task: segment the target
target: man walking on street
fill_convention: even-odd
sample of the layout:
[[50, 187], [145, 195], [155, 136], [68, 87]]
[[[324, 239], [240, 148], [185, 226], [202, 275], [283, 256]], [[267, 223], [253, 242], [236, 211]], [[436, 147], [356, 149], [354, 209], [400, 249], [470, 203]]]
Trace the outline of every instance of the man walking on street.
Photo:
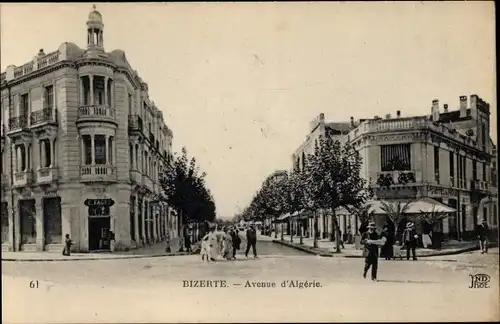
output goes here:
[[379, 236], [375, 229], [376, 228], [375, 223], [372, 222], [371, 221], [367, 227], [367, 231], [362, 236], [361, 242], [364, 246], [363, 256], [365, 257], [365, 264], [364, 268], [363, 277], [366, 278], [367, 273], [371, 266], [371, 278], [373, 281], [377, 281], [378, 262], [379, 252], [379, 245], [382, 245], [386, 242], [384, 237], [380, 242]]
[[410, 258], [410, 250], [411, 250], [413, 258], [413, 260], [417, 260], [416, 253], [416, 248], [418, 235], [416, 233], [414, 228], [414, 224], [412, 222], [408, 222], [406, 228], [403, 233], [403, 242], [406, 249], [407, 260], [411, 259]]
[[247, 242], [245, 254], [246, 257], [248, 257], [248, 253], [250, 249], [250, 247], [252, 247], [254, 258], [257, 258], [256, 244], [257, 238], [256, 232], [254, 227], [255, 226], [251, 225], [250, 226], [247, 230], [246, 234]]
[[481, 251], [481, 254], [487, 253], [488, 249], [488, 244], [489, 228], [487, 222], [483, 219], [481, 223], [477, 226], [477, 234]]

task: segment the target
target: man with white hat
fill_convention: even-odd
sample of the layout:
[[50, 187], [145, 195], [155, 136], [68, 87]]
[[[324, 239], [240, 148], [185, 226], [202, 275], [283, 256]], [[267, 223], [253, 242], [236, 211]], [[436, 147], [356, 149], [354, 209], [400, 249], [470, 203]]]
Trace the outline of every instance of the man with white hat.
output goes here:
[[414, 224], [412, 222], [408, 222], [406, 226], [406, 228], [403, 233], [403, 244], [406, 249], [407, 260], [411, 259], [410, 258], [410, 250], [411, 250], [413, 258], [413, 260], [417, 260], [416, 253], [416, 248], [418, 235], [416, 233], [414, 228]]
[[365, 264], [364, 268], [363, 277], [366, 278], [367, 273], [371, 266], [371, 278], [373, 281], [377, 281], [378, 262], [379, 252], [379, 246], [384, 245], [386, 240], [385, 237], [379, 240], [379, 235], [375, 230], [376, 226], [374, 222], [370, 222], [367, 227], [367, 231], [362, 235], [361, 242], [364, 246], [363, 256], [365, 257]]

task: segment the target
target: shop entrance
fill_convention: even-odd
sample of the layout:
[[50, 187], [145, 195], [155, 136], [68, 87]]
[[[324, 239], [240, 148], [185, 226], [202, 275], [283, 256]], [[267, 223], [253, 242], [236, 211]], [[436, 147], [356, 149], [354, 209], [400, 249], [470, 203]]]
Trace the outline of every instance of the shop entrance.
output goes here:
[[88, 208], [88, 217], [89, 251], [102, 250], [110, 250], [109, 237], [109, 233], [111, 225], [110, 218], [110, 208], [115, 202], [111, 199], [86, 199], [85, 204]]
[[100, 217], [89, 217], [89, 251], [102, 250], [109, 250], [109, 241], [107, 238], [110, 227], [110, 216], [102, 216]]

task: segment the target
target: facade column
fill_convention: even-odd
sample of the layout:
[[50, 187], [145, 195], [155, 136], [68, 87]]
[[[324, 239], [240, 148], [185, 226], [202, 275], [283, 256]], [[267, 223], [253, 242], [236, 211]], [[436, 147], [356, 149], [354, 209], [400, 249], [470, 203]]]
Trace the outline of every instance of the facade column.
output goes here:
[[29, 168], [29, 162], [28, 155], [29, 157], [28, 150], [28, 144], [26, 143], [23, 144], [25, 149], [24, 155], [25, 161], [25, 166], [23, 170], [21, 171], [26, 172]]
[[84, 86], [83, 77], [79, 77], [79, 84], [80, 88], [79, 97], [79, 103], [80, 105], [84, 105], [84, 90], [85, 92]]
[[157, 223], [157, 217], [158, 219], [157, 210], [156, 203], [154, 204], [152, 208], [152, 217], [153, 225], [152, 227], [153, 231], [152, 235], [153, 243], [156, 243], [158, 240], [158, 231], [157, 233], [158, 228]]
[[142, 230], [144, 242], [146, 245], [148, 241], [147, 230], [147, 225], [148, 219], [147, 221], [148, 216], [147, 209], [147, 203], [146, 199], [144, 199], [142, 208], [143, 210], [143, 232]]
[[105, 82], [103, 83], [105, 84], [104, 89], [104, 104], [107, 105], [108, 105], [108, 95], [109, 97], [108, 88], [108, 79], [110, 79], [106, 76], [104, 79]]
[[55, 143], [56, 139], [55, 138], [53, 139], [49, 139], [50, 150], [51, 158], [51, 162], [49, 167], [53, 167], [57, 165], [56, 160], [55, 162], [56, 156], [56, 147]]
[[141, 224], [138, 223], [138, 216], [140, 207], [139, 205], [139, 201], [140, 201], [137, 196], [136, 198], [136, 202], [134, 205], [134, 217], [135, 221], [134, 222], [135, 231], [135, 235], [134, 239], [138, 245], [140, 241], [140, 237], [139, 232], [141, 229]]
[[39, 251], [43, 251], [44, 249], [44, 228], [43, 224], [44, 220], [43, 209], [43, 198], [39, 200], [36, 200], [35, 204], [36, 214], [36, 250]]
[[95, 165], [95, 142], [94, 144], [95, 137], [93, 133], [91, 136], [91, 154], [92, 158], [91, 163], [93, 165]]
[[40, 163], [39, 168], [44, 168], [46, 165], [45, 146], [47, 144], [45, 143], [45, 139], [44, 141], [43, 139], [39, 141], [40, 155]]
[[14, 165], [13, 166], [14, 172], [18, 172], [19, 170], [19, 156], [18, 147], [17, 149], [16, 145], [12, 144], [11, 149], [12, 154], [14, 158], [13, 161]]
[[112, 162], [109, 155], [109, 135], [105, 135], [105, 148], [106, 164], [110, 165]]
[[80, 137], [81, 153], [81, 165], [85, 165], [86, 164], [85, 147], [85, 143], [83, 137], [83, 136]]
[[90, 85], [90, 105], [94, 105], [95, 104], [94, 101], [94, 90], [93, 79], [93, 75], [91, 74], [89, 75]]

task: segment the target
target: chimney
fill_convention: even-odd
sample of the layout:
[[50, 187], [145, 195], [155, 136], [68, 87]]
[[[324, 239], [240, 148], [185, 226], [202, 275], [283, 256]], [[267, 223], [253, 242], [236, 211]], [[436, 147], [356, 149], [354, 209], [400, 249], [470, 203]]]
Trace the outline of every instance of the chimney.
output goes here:
[[45, 55], [44, 50], [42, 49], [40, 49], [38, 53], [38, 56], [42, 56]]
[[438, 121], [439, 119], [439, 101], [440, 100], [436, 99], [432, 101], [432, 104], [431, 113], [433, 121]]
[[448, 104], [444, 104], [444, 112], [447, 113], [448, 111]]
[[399, 110], [397, 110], [396, 114], [397, 118], [400, 118], [401, 116], [401, 111]]
[[470, 96], [470, 102], [471, 114], [473, 113], [471, 112], [477, 110], [477, 105], [479, 100], [478, 95], [474, 94]]
[[385, 117], [387, 119], [391, 119], [391, 114], [386, 114]]
[[466, 117], [467, 107], [467, 96], [461, 96], [459, 97], [460, 101], [460, 117]]
[[351, 127], [354, 127], [354, 118], [352, 115], [350, 118], [350, 123]]

